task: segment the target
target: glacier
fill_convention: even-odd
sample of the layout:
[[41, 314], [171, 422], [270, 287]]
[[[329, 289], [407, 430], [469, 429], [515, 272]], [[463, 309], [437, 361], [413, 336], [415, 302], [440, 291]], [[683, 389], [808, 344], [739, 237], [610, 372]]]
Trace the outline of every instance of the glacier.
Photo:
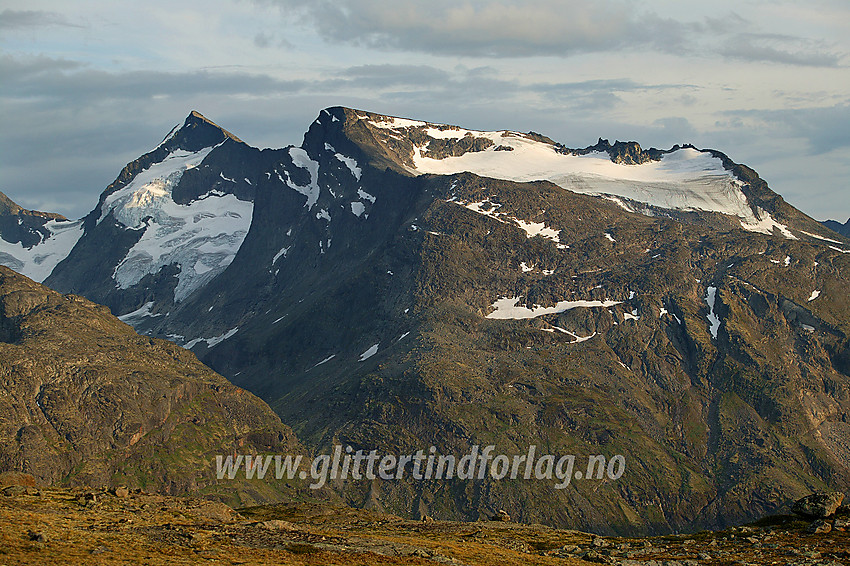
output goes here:
[[768, 212], [751, 207], [742, 189], [743, 183], [724, 167], [722, 160], [708, 152], [686, 147], [664, 154], [661, 159], [637, 165], [613, 162], [607, 152], [597, 151], [582, 155], [560, 152], [556, 146], [517, 132], [503, 131], [485, 132], [395, 118], [380, 121], [360, 116], [372, 126], [392, 131], [402, 137], [408, 128], [423, 128], [426, 135], [433, 139], [460, 139], [468, 136], [490, 140], [493, 144], [483, 151], [469, 151], [458, 156], [435, 158], [426, 155], [430, 141], [414, 146], [413, 165], [409, 172], [415, 174], [454, 174], [468, 172], [484, 177], [521, 182], [547, 180], [570, 191], [607, 198], [631, 211], [621, 198], [664, 209], [715, 212], [737, 217], [745, 230], [769, 234], [777, 229], [788, 239], [796, 239], [786, 227], [772, 219]]
[[212, 191], [187, 204], [177, 204], [171, 195], [186, 170], [199, 166], [216, 145], [196, 152], [177, 150], [170, 153], [162, 162], [156, 163], [138, 174], [130, 183], [105, 198], [98, 223], [111, 214], [121, 224], [132, 229], [144, 230], [143, 235], [116, 267], [112, 276], [118, 288], [125, 289], [139, 283], [145, 275], [158, 273], [163, 267], [174, 264], [178, 266], [178, 282], [174, 291], [174, 302], [180, 302], [221, 273], [232, 261], [241, 246], [250, 226], [253, 212], [253, 202], [239, 200], [235, 195]]

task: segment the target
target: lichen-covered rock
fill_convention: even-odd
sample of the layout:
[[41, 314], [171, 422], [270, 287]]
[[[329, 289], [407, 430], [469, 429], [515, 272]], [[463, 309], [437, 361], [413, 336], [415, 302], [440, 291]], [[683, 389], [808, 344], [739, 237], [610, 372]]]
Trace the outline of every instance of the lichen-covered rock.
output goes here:
[[840, 492], [818, 492], [797, 500], [792, 507], [792, 511], [800, 516], [822, 519], [833, 515], [844, 500], [844, 494]]

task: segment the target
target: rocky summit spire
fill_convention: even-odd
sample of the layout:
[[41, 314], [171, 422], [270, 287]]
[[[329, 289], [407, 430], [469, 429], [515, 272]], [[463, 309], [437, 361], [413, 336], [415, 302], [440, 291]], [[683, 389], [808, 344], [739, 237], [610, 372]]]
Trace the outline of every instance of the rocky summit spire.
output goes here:
[[222, 128], [198, 112], [193, 110], [187, 117], [182, 126], [167, 137], [163, 143], [171, 148], [178, 148], [190, 151], [195, 151], [218, 144], [228, 138], [241, 143], [240, 139], [228, 131]]

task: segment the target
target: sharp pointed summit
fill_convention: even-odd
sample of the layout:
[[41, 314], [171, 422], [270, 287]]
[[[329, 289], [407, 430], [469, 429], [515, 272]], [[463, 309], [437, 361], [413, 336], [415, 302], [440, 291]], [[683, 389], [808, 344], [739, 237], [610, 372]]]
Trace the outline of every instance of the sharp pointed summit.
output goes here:
[[243, 143], [239, 138], [210, 120], [200, 113], [193, 109], [187, 117], [182, 126], [168, 136], [164, 142], [173, 142], [169, 148], [178, 148], [190, 151], [195, 151], [218, 144], [228, 138], [240, 143]]

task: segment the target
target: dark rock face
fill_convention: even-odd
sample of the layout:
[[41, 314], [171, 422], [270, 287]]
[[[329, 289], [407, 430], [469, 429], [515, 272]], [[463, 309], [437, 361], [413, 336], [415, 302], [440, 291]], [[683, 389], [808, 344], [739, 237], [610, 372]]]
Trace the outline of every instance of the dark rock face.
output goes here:
[[[546, 183], [519, 184], [468, 175], [410, 177], [406, 169], [414, 144], [380, 128], [367, 128], [356, 112], [332, 108], [312, 125], [303, 146], [318, 165], [321, 192], [315, 208], [331, 211], [330, 223], [303, 212], [303, 198], [291, 191], [258, 193], [254, 224], [232, 267], [170, 320], [155, 319], [152, 333], [215, 336], [238, 325], [238, 333], [210, 348], [196, 347], [204, 362], [266, 398], [310, 445], [325, 448], [339, 441], [365, 450], [410, 451], [433, 445], [442, 453], [463, 455], [475, 444], [494, 443], [507, 454], [520, 453], [543, 438], [556, 453], [624, 453], [632, 476], [602, 488], [574, 482], [569, 490], [551, 491], [541, 483], [485, 481], [485, 489], [457, 480], [449, 492], [435, 486], [401, 482], [382, 482], [378, 491], [352, 483], [345, 488], [351, 503], [374, 499], [401, 513], [471, 519], [501, 507], [517, 519], [632, 533], [734, 523], [789, 504], [786, 496], [807, 491], [802, 478], [842, 487], [848, 382], [842, 366], [847, 349], [847, 302], [838, 294], [809, 301], [811, 289], [840, 288], [847, 277], [845, 257], [823, 245], [765, 235], [715, 230], [710, 217], [694, 215], [690, 221], [632, 215], [601, 199], [570, 193]], [[566, 298], [621, 302], [609, 308], [581, 308], [526, 320], [485, 319], [494, 300], [508, 292], [520, 297], [523, 305], [552, 305]], [[511, 218], [558, 227], [567, 252], [544, 237], [528, 237]], [[211, 307], [221, 316], [217, 328], [193, 315], [191, 331], [167, 326]], [[706, 286], [718, 287], [714, 311], [721, 321], [716, 338], [709, 331]], [[360, 189], [370, 194], [367, 218], [353, 216], [346, 207]], [[363, 173], [356, 180], [325, 145], [358, 161]], [[835, 274], [784, 268], [786, 255], [802, 266], [837, 265]], [[484, 201], [481, 210], [505, 213], [504, 222], [472, 211], [462, 204]], [[814, 425], [824, 439], [810, 442], [800, 435]], [[642, 512], [612, 512], [611, 500]], [[549, 507], [533, 505], [544, 488]], [[378, 354], [360, 361], [375, 343]], [[798, 390], [812, 391], [812, 397], [797, 399]], [[816, 383], [829, 381], [827, 396]], [[793, 479], [767, 482], [775, 474]], [[415, 135], [424, 135], [425, 126], [414, 126]]]
[[844, 494], [840, 492], [819, 492], [797, 500], [792, 507], [793, 512], [804, 517], [810, 518], [823, 519], [832, 516], [841, 505], [844, 499]]
[[[234, 386], [199, 362], [192, 353], [165, 341], [139, 336], [128, 326], [115, 319], [106, 308], [72, 295], [61, 295], [0, 266], [0, 391], [0, 470], [28, 473], [40, 482], [91, 485], [128, 485], [172, 493], [238, 491], [241, 485], [216, 486], [213, 456], [238, 450], [287, 452], [298, 448], [290, 429], [282, 424], [267, 405], [249, 393]], [[275, 493], [266, 486], [245, 501], [258, 501]]]

